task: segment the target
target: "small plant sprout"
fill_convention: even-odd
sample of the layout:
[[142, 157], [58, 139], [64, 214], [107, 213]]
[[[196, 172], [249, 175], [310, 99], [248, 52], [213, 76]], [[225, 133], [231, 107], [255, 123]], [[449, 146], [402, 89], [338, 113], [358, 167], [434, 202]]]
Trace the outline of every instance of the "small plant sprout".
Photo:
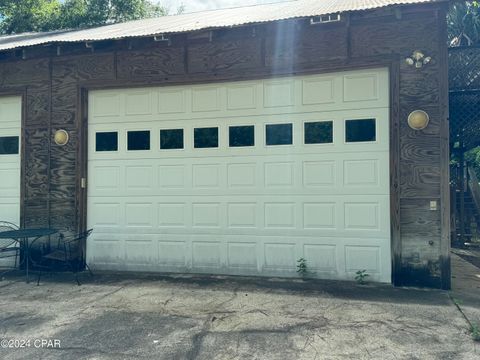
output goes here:
[[471, 335], [473, 340], [479, 342], [480, 342], [480, 328], [479, 324], [472, 324], [470, 330]]
[[303, 278], [307, 277], [307, 276], [309, 272], [307, 266], [307, 261], [305, 258], [301, 258], [297, 260], [297, 273]]
[[366, 278], [369, 277], [369, 274], [367, 274], [366, 270], [358, 270], [356, 273], [355, 280], [361, 285], [367, 284], [366, 283]]
[[452, 299], [454, 303], [454, 304], [458, 306], [463, 305], [463, 301], [460, 299], [454, 298]]

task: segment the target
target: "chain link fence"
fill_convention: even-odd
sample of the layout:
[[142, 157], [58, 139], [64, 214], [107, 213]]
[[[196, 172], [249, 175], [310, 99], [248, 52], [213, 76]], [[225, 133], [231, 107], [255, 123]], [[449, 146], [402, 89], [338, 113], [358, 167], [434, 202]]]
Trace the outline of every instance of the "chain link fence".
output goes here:
[[480, 213], [473, 197], [472, 186], [478, 188], [478, 184], [473, 184], [470, 177], [475, 175], [470, 168], [465, 153], [480, 145], [480, 47], [458, 47], [449, 49], [449, 102], [451, 166], [451, 214], [452, 242], [458, 244], [478, 242], [480, 235], [479, 229], [480, 221]]
[[449, 49], [449, 80], [450, 98], [449, 102], [450, 112], [450, 139], [452, 146], [456, 145], [468, 150], [480, 145], [480, 47], [458, 47]]

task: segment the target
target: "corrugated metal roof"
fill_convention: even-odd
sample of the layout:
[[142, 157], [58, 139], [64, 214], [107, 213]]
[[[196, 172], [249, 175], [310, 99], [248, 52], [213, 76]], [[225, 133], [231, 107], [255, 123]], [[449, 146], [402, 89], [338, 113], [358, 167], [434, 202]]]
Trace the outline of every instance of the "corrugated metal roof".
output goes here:
[[155, 35], [187, 32], [218, 28], [231, 27], [249, 24], [270, 22], [274, 21], [323, 15], [343, 12], [367, 10], [395, 5], [417, 4], [439, 2], [448, 0], [298, 0], [286, 2], [252, 6], [207, 11], [133, 21], [80, 30], [59, 31], [39, 33], [27, 33], [0, 37], [0, 51], [43, 44], [72, 42], [95, 41], [136, 37], [151, 36]]

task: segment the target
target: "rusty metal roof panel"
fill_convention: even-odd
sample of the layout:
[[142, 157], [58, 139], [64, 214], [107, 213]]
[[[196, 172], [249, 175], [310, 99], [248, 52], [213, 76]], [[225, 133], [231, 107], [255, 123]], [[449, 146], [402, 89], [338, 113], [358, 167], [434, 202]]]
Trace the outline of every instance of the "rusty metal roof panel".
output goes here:
[[179, 33], [210, 29], [232, 27], [257, 23], [263, 23], [296, 18], [301, 18], [353, 11], [361, 11], [396, 5], [407, 5], [440, 2], [448, 0], [299, 0], [293, 1], [207, 11], [132, 21], [79, 30], [68, 30], [38, 33], [27, 33], [15, 35], [0, 36], [0, 51], [45, 44], [90, 41], [95, 41], [150, 36], [161, 34]]

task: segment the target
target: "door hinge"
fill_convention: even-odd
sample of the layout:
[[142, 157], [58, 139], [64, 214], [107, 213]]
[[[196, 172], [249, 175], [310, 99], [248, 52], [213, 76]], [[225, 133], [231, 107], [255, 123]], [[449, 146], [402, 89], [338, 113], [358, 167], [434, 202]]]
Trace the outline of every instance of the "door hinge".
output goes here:
[[86, 187], [87, 181], [86, 183], [86, 178], [81, 178], [81, 184], [80, 184], [82, 189], [85, 189]]

